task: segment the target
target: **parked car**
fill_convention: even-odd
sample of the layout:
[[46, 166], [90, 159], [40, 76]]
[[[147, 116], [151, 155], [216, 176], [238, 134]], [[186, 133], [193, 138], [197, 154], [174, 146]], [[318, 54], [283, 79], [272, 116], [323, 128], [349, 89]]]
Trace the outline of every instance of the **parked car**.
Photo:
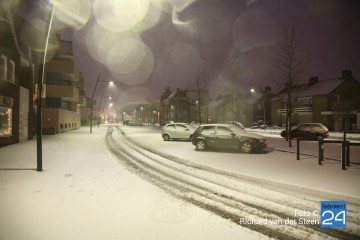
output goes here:
[[192, 144], [195, 145], [197, 150], [203, 151], [210, 147], [227, 148], [236, 148], [246, 153], [250, 153], [262, 150], [267, 146], [267, 139], [263, 136], [257, 134], [249, 133], [245, 130], [235, 126], [231, 124], [207, 124], [199, 126], [192, 136]]
[[191, 136], [197, 128], [193, 126], [193, 125], [185, 123], [167, 123], [162, 129], [162, 135], [161, 135], [165, 141], [168, 141], [172, 139], [182, 139], [191, 140]]
[[129, 121], [127, 125], [130, 126], [143, 126], [143, 123], [135, 121]]
[[246, 129], [245, 128], [240, 122], [234, 121], [228, 121], [227, 124], [231, 124], [242, 129]]
[[[328, 137], [329, 136], [329, 132], [328, 130], [323, 124], [319, 123], [303, 123], [292, 128], [291, 131], [291, 138], [300, 138], [310, 140], [321, 140]], [[280, 135], [285, 138], [287, 137], [287, 132], [288, 131], [285, 130], [281, 131]]]

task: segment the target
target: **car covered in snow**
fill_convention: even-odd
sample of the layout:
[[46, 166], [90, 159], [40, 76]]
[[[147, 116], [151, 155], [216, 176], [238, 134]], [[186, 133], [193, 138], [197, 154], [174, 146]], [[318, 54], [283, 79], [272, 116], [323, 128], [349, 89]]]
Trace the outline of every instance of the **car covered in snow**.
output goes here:
[[176, 139], [191, 140], [191, 136], [197, 128], [192, 125], [187, 123], [176, 123], [172, 122], [167, 124], [162, 128], [162, 132], [161, 135], [164, 140], [164, 141], [168, 141], [172, 139]]
[[192, 136], [192, 144], [195, 145], [196, 149], [200, 151], [204, 151], [208, 148], [233, 148], [238, 149], [246, 153], [250, 153], [262, 150], [267, 146], [267, 140], [264, 136], [257, 134], [249, 133], [245, 130], [235, 126], [231, 124], [205, 124], [199, 126]]

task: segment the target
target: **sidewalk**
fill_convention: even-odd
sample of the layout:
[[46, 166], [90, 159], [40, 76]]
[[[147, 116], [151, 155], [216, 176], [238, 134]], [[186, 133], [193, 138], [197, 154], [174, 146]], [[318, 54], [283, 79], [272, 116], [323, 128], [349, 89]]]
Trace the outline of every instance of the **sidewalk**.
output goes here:
[[209, 212], [182, 201], [171, 196], [126, 169], [120, 164], [115, 156], [108, 151], [105, 143], [106, 125], [99, 128], [93, 128], [93, 133], [89, 134], [89, 128], [85, 128], [52, 136], [43, 136], [43, 172], [36, 172], [36, 141], [33, 140], [0, 148], [0, 239], [19, 240], [61, 240], [66, 239], [86, 240], [151, 239], [263, 239], [259, 235], [249, 230]]

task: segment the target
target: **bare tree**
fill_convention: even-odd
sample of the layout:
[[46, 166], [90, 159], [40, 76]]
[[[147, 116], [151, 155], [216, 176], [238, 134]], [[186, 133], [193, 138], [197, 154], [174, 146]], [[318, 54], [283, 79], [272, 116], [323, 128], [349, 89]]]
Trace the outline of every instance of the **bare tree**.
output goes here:
[[289, 142], [289, 147], [291, 147], [291, 131], [290, 133], [292, 123], [293, 103], [293, 92], [302, 75], [303, 71], [303, 59], [301, 49], [298, 43], [294, 28], [291, 28], [291, 30], [286, 29], [282, 43], [281, 47], [281, 54], [279, 55], [278, 70], [278, 82], [280, 82], [284, 88], [285, 97], [286, 103], [286, 124], [287, 138], [286, 138]]
[[345, 100], [340, 100], [340, 96], [336, 94], [337, 99], [338, 100], [331, 105], [334, 121], [335, 119], [334, 126], [335, 131], [339, 131], [343, 128], [339, 125], [342, 124], [342, 119], [345, 120], [345, 124], [344, 122], [345, 127], [346, 128], [342, 130], [350, 130], [351, 126], [349, 125], [349, 121], [351, 114], [351, 112], [355, 110], [354, 107], [354, 103], [353, 101]]

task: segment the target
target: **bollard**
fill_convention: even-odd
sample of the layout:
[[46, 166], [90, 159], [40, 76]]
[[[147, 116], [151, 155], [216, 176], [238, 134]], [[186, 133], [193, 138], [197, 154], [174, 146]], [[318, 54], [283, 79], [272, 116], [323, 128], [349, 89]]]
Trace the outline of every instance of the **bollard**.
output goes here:
[[297, 160], [300, 160], [300, 138], [297, 138], [297, 154], [296, 157], [297, 155]]
[[346, 155], [345, 160], [346, 166], [348, 166], [349, 168], [350, 164], [350, 145], [348, 141], [346, 141], [346, 153], [345, 157]]
[[322, 165], [323, 158], [324, 154], [324, 144], [323, 140], [319, 140], [319, 154], [318, 161], [318, 165]]
[[346, 154], [345, 150], [346, 142], [343, 142], [342, 145], [341, 152], [341, 156], [342, 170], [346, 170], [345, 161], [346, 161], [345, 157], [346, 159]]

